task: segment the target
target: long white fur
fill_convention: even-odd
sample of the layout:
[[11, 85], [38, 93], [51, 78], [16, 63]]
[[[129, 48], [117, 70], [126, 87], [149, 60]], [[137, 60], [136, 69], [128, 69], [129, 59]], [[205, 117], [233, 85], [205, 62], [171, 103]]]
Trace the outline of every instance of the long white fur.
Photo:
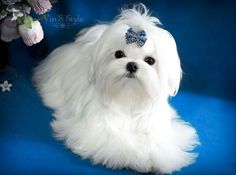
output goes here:
[[[199, 143], [196, 131], [189, 124], [181, 120], [174, 110], [168, 103], [168, 97], [176, 94], [178, 90], [182, 72], [174, 38], [165, 30], [159, 27], [160, 21], [156, 18], [149, 15], [145, 5], [139, 4], [130, 9], [123, 9], [120, 15], [110, 24], [101, 24], [82, 30], [74, 42], [61, 46], [51, 53], [35, 70], [33, 79], [45, 105], [54, 109], [54, 119], [51, 125], [57, 138], [64, 141], [67, 147], [84, 158], [89, 158], [95, 163], [100, 163], [112, 168], [129, 168], [139, 172], [171, 173], [194, 162], [196, 155], [190, 151]], [[129, 27], [139, 30], [145, 30], [148, 38], [146, 44], [140, 48], [133, 44], [126, 45], [125, 40], [125, 33]], [[131, 79], [124, 76], [126, 72], [125, 65], [131, 61], [135, 61], [139, 66], [135, 79]], [[143, 61], [145, 56], [152, 56], [157, 60], [153, 67]], [[126, 58], [117, 59], [113, 56], [116, 50], [124, 50]]]

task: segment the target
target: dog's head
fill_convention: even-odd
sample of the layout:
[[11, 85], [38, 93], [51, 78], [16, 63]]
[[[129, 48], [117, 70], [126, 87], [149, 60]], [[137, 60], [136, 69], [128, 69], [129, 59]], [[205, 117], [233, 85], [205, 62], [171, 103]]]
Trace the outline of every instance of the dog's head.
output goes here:
[[97, 25], [91, 28], [86, 31], [82, 31], [82, 35], [78, 40], [87, 43], [88, 52], [91, 52], [91, 67], [90, 72], [91, 76], [91, 80], [95, 85], [97, 90], [106, 103], [111, 104], [116, 104], [127, 107], [131, 106], [138, 109], [160, 99], [165, 99], [176, 94], [178, 90], [181, 77], [181, 68], [174, 38], [165, 30], [159, 27], [161, 22], [156, 18], [149, 15], [145, 5], [135, 5], [133, 9], [124, 9], [112, 24]]

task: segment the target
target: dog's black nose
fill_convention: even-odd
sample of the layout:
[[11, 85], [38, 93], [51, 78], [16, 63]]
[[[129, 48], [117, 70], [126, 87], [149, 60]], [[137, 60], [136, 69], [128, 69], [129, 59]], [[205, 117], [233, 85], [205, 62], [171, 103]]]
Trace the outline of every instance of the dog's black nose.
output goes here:
[[138, 67], [137, 63], [133, 62], [129, 62], [126, 66], [127, 71], [129, 71], [131, 73], [135, 73], [137, 71]]

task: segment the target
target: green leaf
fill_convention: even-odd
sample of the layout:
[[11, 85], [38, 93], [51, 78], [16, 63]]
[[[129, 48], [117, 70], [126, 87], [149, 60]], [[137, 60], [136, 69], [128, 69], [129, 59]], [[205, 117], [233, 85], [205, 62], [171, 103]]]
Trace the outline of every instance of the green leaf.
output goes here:
[[22, 25], [24, 23], [23, 18], [24, 17], [18, 17], [17, 20], [18, 25]]
[[32, 28], [33, 18], [31, 16], [27, 15], [28, 16], [24, 16], [24, 24], [26, 27], [31, 29]]

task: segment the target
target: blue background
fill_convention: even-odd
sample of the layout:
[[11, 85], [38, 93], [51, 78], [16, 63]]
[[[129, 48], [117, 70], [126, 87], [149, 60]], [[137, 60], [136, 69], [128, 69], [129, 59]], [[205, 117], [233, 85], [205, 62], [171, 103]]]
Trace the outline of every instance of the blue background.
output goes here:
[[[200, 154], [196, 163], [173, 174], [205, 174], [209, 175], [218, 174], [230, 175], [236, 174], [236, 70], [236, 1], [176, 1], [172, 0], [160, 1], [141, 1], [149, 8], [153, 15], [159, 17], [165, 29], [171, 32], [176, 40], [184, 74], [179, 94], [171, 100], [171, 104], [176, 108], [183, 119], [189, 122], [197, 129], [202, 145], [195, 150]], [[99, 165], [93, 165], [87, 160], [82, 160], [79, 156], [72, 153], [64, 147], [62, 142], [56, 141], [52, 136], [52, 132], [49, 124], [52, 118], [50, 109], [44, 107], [31, 82], [31, 70], [42, 59], [55, 48], [72, 40], [75, 35], [81, 28], [89, 26], [101, 21], [111, 21], [117, 14], [119, 8], [126, 4], [131, 4], [137, 1], [116, 1], [70, 0], [57, 3], [49, 14], [46, 20], [41, 21], [45, 32], [45, 39], [40, 43], [31, 47], [25, 46], [21, 40], [16, 40], [11, 43], [10, 65], [18, 71], [18, 78], [12, 82], [13, 86], [11, 93], [0, 93], [0, 174], [126, 174], [138, 174], [128, 170], [111, 170]], [[70, 19], [76, 21], [71, 23]]]

